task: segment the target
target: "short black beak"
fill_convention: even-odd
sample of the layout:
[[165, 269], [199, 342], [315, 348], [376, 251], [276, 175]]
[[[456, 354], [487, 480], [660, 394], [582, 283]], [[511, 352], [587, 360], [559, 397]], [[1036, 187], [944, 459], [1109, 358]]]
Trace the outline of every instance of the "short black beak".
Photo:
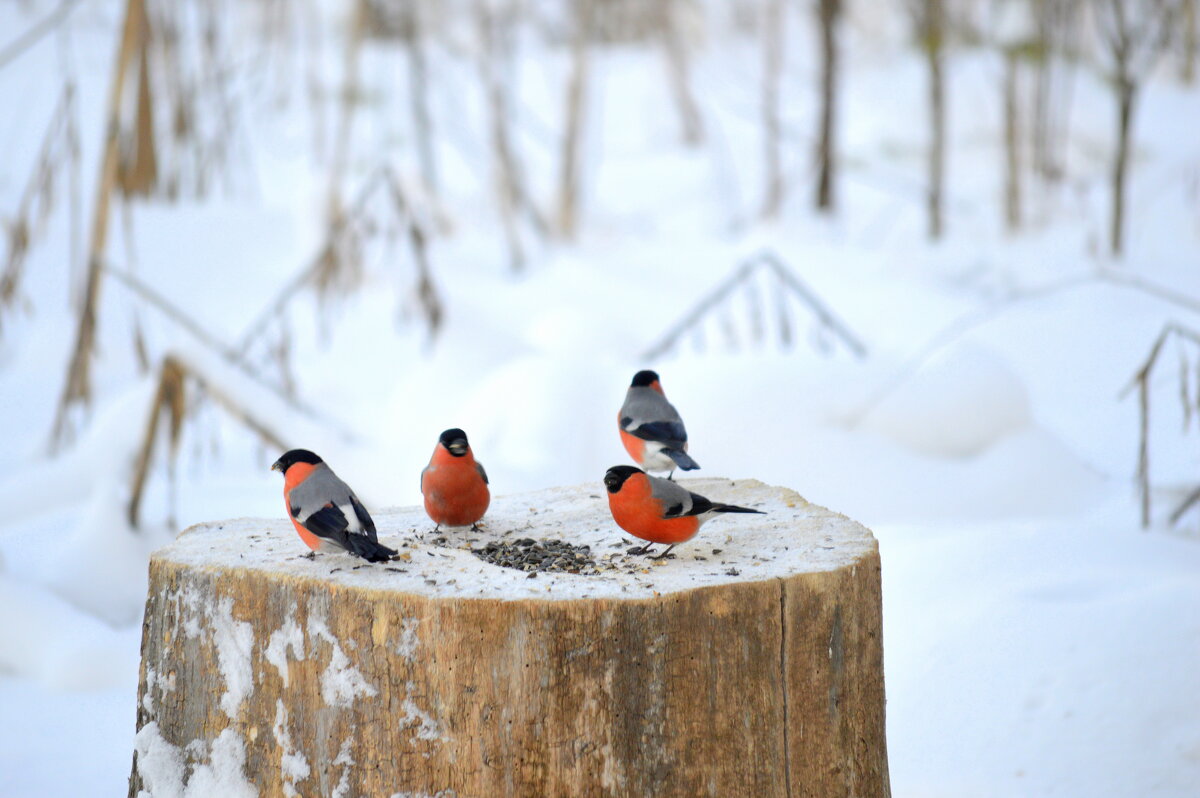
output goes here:
[[283, 472], [282, 462], [280, 460], [276, 460], [272, 465], [270, 470]]
[[468, 448], [468, 442], [464, 439], [455, 439], [449, 443], [447, 447], [452, 454], [456, 456], [461, 456], [465, 454]]

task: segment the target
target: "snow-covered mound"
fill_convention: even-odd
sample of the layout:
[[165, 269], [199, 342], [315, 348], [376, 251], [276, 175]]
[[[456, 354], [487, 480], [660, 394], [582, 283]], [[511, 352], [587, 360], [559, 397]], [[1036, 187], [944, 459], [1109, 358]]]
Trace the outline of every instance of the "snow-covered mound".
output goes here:
[[962, 345], [951, 348], [924, 365], [888, 395], [863, 418], [863, 426], [918, 452], [934, 455], [963, 457], [980, 453], [1002, 438], [1026, 427], [1031, 419], [1028, 396], [1020, 379], [994, 352], [980, 346]]

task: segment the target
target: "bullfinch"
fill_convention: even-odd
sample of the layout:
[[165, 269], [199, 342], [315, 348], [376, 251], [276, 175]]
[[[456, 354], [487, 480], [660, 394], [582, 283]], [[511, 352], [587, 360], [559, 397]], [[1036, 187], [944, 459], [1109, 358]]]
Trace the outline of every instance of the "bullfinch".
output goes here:
[[475, 459], [464, 431], [456, 427], [442, 432], [427, 467], [421, 472], [421, 489], [427, 514], [435, 523], [435, 531], [443, 524], [450, 526], [475, 526], [490, 505], [490, 494], [486, 470]]
[[668, 480], [677, 467], [685, 471], [701, 468], [687, 453], [687, 434], [681, 418], [674, 406], [666, 400], [657, 372], [644, 370], [635, 374], [618, 415], [619, 430], [622, 442], [634, 461], [648, 471], [669, 471]]
[[313, 551], [345, 551], [371, 562], [383, 562], [396, 555], [396, 551], [378, 543], [374, 522], [363, 505], [348, 486], [313, 452], [301, 448], [285, 452], [271, 467], [284, 475], [285, 506], [302, 541]]
[[669, 544], [668, 548], [653, 559], [658, 559], [666, 556], [676, 544], [686, 541], [695, 536], [703, 523], [716, 515], [726, 513], [762, 513], [757, 510], [713, 502], [669, 480], [653, 477], [633, 466], [620, 465], [609, 468], [604, 477], [611, 514], [618, 525], [628, 533], [650, 542], [638, 549], [629, 550], [631, 554], [649, 554], [653, 543]]

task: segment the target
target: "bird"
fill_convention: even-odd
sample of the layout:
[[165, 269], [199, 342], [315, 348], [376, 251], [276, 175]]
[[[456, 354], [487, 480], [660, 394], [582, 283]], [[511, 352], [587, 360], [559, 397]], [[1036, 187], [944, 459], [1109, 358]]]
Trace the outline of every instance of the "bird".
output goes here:
[[427, 514], [435, 523], [435, 532], [444, 524], [451, 526], [468, 526], [477, 529], [477, 523], [484, 515], [490, 503], [489, 480], [484, 467], [475, 460], [465, 432], [457, 427], [442, 432], [427, 467], [421, 472], [421, 489]]
[[270, 468], [283, 473], [285, 506], [300, 538], [311, 549], [310, 558], [318, 551], [344, 551], [373, 563], [387, 561], [398, 552], [378, 543], [375, 524], [366, 509], [353, 492], [317, 454], [305, 449], [293, 449], [282, 455]]
[[668, 548], [651, 559], [662, 559], [678, 544], [694, 537], [705, 522], [715, 516], [724, 513], [763, 513], [758, 510], [715, 502], [695, 493], [672, 481], [651, 476], [634, 466], [618, 465], [608, 469], [604, 477], [611, 514], [618, 525], [627, 532], [649, 542], [644, 546], [629, 550], [630, 554], [642, 555], [649, 554], [654, 543], [668, 544]]
[[700, 468], [699, 464], [687, 454], [687, 435], [682, 419], [673, 405], [666, 399], [657, 372], [643, 369], [635, 374], [618, 415], [619, 429], [622, 443], [635, 462], [647, 471], [667, 471], [670, 480], [676, 468], [687, 471]]

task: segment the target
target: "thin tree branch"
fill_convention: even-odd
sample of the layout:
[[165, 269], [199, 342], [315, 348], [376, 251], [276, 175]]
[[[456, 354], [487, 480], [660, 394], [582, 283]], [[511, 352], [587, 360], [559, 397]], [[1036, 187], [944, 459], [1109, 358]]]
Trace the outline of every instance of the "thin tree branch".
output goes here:
[[313, 407], [293, 396], [289, 396], [281, 387], [266, 381], [245, 359], [245, 353], [223, 343], [177, 306], [133, 275], [107, 264], [104, 270], [107, 275], [113, 278], [168, 317], [205, 346], [211, 349], [255, 383], [269, 391], [297, 411], [315, 420], [337, 427], [342, 435], [348, 434], [334, 420], [325, 417]]
[[74, 9], [78, 5], [80, 0], [64, 0], [42, 20], [28, 29], [0, 50], [0, 69], [4, 68], [11, 62], [20, 56], [66, 20]]

